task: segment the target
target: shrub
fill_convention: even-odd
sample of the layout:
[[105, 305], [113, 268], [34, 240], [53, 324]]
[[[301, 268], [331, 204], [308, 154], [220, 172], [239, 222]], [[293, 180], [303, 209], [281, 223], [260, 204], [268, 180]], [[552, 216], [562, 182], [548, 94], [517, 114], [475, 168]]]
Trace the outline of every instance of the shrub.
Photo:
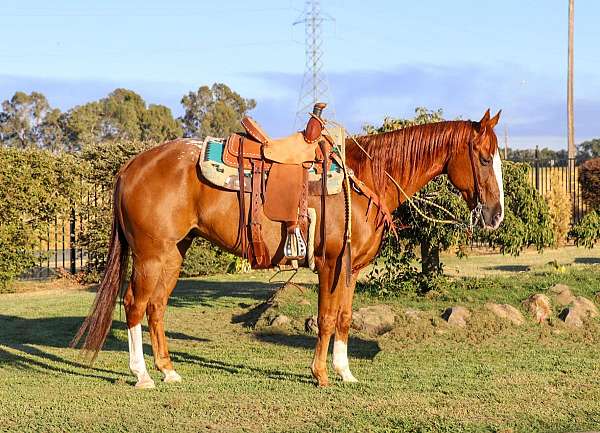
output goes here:
[[79, 165], [76, 158], [67, 154], [56, 155], [49, 152], [36, 149], [20, 150], [0, 147], [0, 222], [0, 290], [5, 289], [12, 280], [39, 261], [40, 257], [33, 252], [33, 246], [46, 236], [48, 225], [57, 216], [67, 214], [71, 206], [79, 195], [80, 188]]
[[591, 249], [596, 243], [600, 241], [600, 208], [589, 212], [575, 225], [571, 231], [570, 236], [574, 239], [577, 246], [584, 246]]
[[236, 257], [219, 249], [206, 240], [201, 238], [196, 238], [193, 243], [187, 251], [180, 275], [183, 277], [191, 277], [202, 276], [235, 271], [235, 265]]
[[566, 242], [571, 226], [572, 208], [570, 198], [561, 183], [559, 172], [554, 170], [551, 176], [551, 189], [546, 193], [545, 198], [548, 206], [551, 219], [552, 229], [555, 235], [554, 247], [563, 246]]
[[582, 163], [579, 170], [579, 180], [581, 187], [583, 200], [593, 209], [600, 209], [600, 158], [595, 158]]

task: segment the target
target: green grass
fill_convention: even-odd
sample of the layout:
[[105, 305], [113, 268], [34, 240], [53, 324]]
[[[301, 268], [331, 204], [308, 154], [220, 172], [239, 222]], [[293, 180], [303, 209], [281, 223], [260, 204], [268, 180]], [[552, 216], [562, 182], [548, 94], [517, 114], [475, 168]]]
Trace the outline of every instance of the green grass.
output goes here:
[[[600, 427], [600, 320], [588, 321], [582, 329], [570, 330], [554, 317], [546, 326], [535, 325], [531, 320], [517, 328], [487, 315], [481, 307], [486, 301], [509, 302], [520, 308], [520, 301], [533, 292], [544, 291], [557, 282], [568, 283], [576, 294], [592, 297], [600, 290], [600, 265], [572, 265], [562, 274], [543, 264], [530, 266], [531, 271], [491, 277], [481, 280], [461, 280], [432, 296], [376, 299], [358, 293], [355, 307], [377, 303], [388, 303], [399, 315], [397, 328], [378, 339], [353, 332], [350, 343], [351, 368], [361, 383], [349, 386], [335, 379], [329, 388], [317, 389], [308, 370], [316, 337], [302, 332], [302, 319], [316, 312], [316, 293], [311, 283], [304, 294], [289, 289], [280, 309], [295, 321], [289, 329], [261, 333], [243, 325], [253, 308], [271, 295], [278, 285], [265, 283], [270, 273], [181, 280], [171, 299], [166, 321], [172, 357], [184, 383], [166, 385], [159, 381], [159, 373], [151, 371], [158, 385], [156, 390], [135, 391], [128, 369], [126, 330], [118, 307], [108, 345], [91, 368], [67, 345], [92, 302], [94, 293], [83, 290], [53, 290], [0, 295], [0, 431], [29, 432], [120, 432], [124, 431], [231, 432], [349, 432], [362, 431], [383, 432], [558, 432], [590, 430]], [[446, 306], [463, 304], [475, 312], [466, 329], [449, 328], [438, 316]], [[411, 321], [401, 314], [409, 306], [423, 311], [421, 320]], [[149, 341], [145, 332], [145, 352], [148, 366], [152, 365]], [[314, 282], [314, 276], [302, 272], [298, 281]], [[299, 299], [308, 299], [312, 305], [297, 305]]]

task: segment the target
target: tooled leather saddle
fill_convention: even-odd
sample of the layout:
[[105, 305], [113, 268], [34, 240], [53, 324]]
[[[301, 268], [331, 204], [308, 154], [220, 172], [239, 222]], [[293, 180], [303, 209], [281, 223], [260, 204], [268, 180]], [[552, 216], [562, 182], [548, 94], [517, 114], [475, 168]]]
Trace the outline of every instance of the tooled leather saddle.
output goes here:
[[[323, 122], [320, 115], [327, 104], [317, 103], [304, 131], [279, 139], [271, 139], [257, 123], [248, 116], [241, 121], [246, 133], [233, 134], [226, 139], [223, 155], [223, 162], [227, 165], [237, 168], [239, 185], [247, 185], [244, 171], [251, 171], [250, 186], [251, 194], [250, 213], [246, 212], [244, 194], [248, 187], [239, 187], [240, 218], [238, 240], [244, 257], [248, 258], [254, 269], [272, 268], [271, 256], [262, 236], [261, 217], [265, 216], [270, 220], [283, 223], [286, 228], [286, 237], [283, 249], [283, 257], [297, 266], [297, 261], [304, 258], [307, 253], [306, 239], [308, 224], [308, 169], [312, 168], [321, 173], [326, 173], [331, 163], [329, 156], [331, 149], [329, 141], [323, 138]], [[322, 185], [325, 190], [326, 175], [322, 175]]]

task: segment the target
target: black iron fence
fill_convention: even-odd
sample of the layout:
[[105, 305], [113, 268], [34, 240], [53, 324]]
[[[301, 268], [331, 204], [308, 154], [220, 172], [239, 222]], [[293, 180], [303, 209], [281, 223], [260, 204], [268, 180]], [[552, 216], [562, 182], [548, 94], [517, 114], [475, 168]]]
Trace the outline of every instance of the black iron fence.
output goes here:
[[571, 206], [572, 224], [577, 223], [585, 214], [588, 210], [586, 203], [582, 200], [581, 187], [579, 180], [579, 168], [582, 161], [575, 158], [560, 158], [556, 159], [545, 157], [541, 157], [537, 148], [532, 158], [514, 160], [517, 162], [526, 162], [531, 166], [530, 175], [531, 184], [544, 196], [548, 194], [551, 189], [559, 188], [566, 192], [569, 197]]

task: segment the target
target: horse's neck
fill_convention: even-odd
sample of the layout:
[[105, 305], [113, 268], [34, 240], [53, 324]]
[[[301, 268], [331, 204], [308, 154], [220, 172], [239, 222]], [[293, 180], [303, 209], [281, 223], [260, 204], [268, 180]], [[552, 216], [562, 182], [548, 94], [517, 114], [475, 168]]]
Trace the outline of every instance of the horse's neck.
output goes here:
[[[404, 172], [399, 175], [394, 177], [394, 181], [388, 179], [385, 193], [382, 198], [388, 209], [392, 212], [403, 203], [407, 199], [395, 184], [396, 182], [409, 197], [416, 193], [434, 178], [443, 173], [446, 167], [449, 157], [450, 148], [449, 143], [444, 143], [436, 154], [434, 159], [428, 164], [417, 165], [409, 172]], [[377, 188], [373, 179], [373, 167], [371, 161], [367, 161], [358, 175], [366, 185], [377, 193], [380, 193]], [[352, 168], [359, 167], [358, 158], [367, 158], [366, 154], [359, 152], [349, 152], [348, 164]], [[408, 154], [405, 158], [409, 158]]]

